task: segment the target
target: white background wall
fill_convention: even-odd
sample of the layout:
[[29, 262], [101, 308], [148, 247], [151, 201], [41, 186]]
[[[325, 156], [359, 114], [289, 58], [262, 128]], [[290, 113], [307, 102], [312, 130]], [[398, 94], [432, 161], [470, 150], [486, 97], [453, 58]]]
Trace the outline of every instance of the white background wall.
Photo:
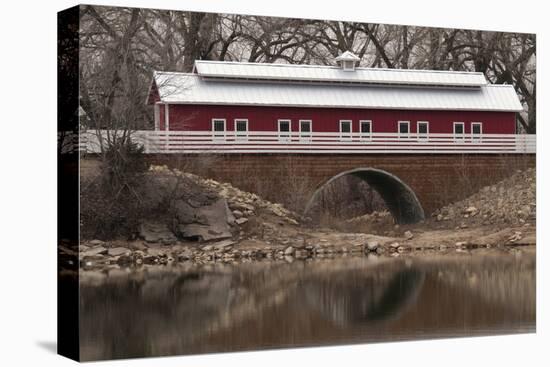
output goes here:
[[[77, 3], [73, 1], [57, 0], [42, 1], [6, 0], [0, 4], [0, 59], [2, 76], [0, 129], [0, 273], [0, 366], [64, 366], [73, 363], [51, 352], [56, 338], [56, 163], [55, 159], [56, 107], [56, 12]], [[170, 366], [190, 365], [195, 366], [290, 366], [301, 364], [306, 366], [365, 365], [479, 366], [535, 366], [548, 365], [548, 311], [548, 249], [550, 238], [548, 231], [549, 183], [548, 169], [543, 166], [548, 158], [548, 145], [540, 144], [548, 135], [548, 85], [549, 11], [545, 9], [546, 1], [536, 0], [471, 0], [453, 1], [431, 0], [398, 0], [384, 1], [350, 0], [345, 1], [249, 0], [214, 1], [196, 0], [105, 1], [91, 3], [115, 5], [300, 17], [510, 31], [536, 32], [538, 44], [538, 159], [538, 223], [538, 335], [509, 336], [376, 344], [344, 347], [316, 348], [231, 354], [108, 362], [101, 365]]]

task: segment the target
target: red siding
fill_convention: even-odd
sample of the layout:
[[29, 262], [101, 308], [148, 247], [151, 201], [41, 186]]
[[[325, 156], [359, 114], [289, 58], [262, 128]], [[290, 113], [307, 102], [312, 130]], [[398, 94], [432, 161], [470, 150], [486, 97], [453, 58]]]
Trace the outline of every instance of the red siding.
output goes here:
[[[416, 121], [429, 121], [429, 133], [453, 133], [453, 122], [465, 122], [465, 133], [470, 133], [471, 122], [482, 122], [482, 133], [487, 134], [515, 134], [515, 112], [507, 112], [446, 111], [412, 110], [350, 109], [338, 108], [301, 108], [279, 107], [245, 106], [189, 105], [170, 105], [169, 117], [170, 121], [170, 130], [211, 130], [211, 119], [216, 118], [226, 119], [226, 130], [234, 130], [234, 119], [244, 118], [249, 120], [249, 131], [277, 131], [277, 119], [290, 119], [292, 123], [292, 131], [298, 131], [298, 119], [312, 120], [312, 126], [313, 132], [339, 132], [339, 119], [353, 120], [353, 132], [359, 131], [359, 120], [372, 120], [372, 132], [397, 132], [397, 125], [400, 120], [410, 121], [410, 132], [416, 132]], [[164, 109], [161, 108], [161, 120], [160, 129], [164, 129]]]

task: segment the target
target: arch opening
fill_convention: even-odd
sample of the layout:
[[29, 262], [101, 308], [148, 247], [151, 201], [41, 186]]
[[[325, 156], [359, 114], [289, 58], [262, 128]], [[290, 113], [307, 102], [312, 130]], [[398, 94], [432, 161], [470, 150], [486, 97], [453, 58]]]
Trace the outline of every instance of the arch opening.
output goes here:
[[378, 192], [397, 224], [411, 224], [419, 222], [425, 219], [424, 211], [414, 191], [398, 177], [388, 172], [379, 169], [371, 168], [357, 168], [355, 169], [342, 172], [336, 175], [319, 185], [309, 200], [304, 211], [305, 216], [309, 213], [323, 189], [336, 180], [345, 176], [350, 175], [357, 177], [364, 181], [377, 192]]

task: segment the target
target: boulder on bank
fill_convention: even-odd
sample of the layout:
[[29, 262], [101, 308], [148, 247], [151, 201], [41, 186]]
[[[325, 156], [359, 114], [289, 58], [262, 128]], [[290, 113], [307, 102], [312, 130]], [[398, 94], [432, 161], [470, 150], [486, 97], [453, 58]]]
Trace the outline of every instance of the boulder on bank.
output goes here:
[[211, 204], [194, 208], [194, 218], [200, 218], [200, 220], [189, 223], [179, 223], [177, 227], [178, 235], [184, 238], [195, 239], [203, 241], [226, 239], [232, 237], [231, 229], [229, 224], [235, 222], [229, 210], [225, 199], [218, 199]]
[[158, 243], [169, 244], [174, 243], [177, 239], [175, 235], [169, 228], [165, 223], [151, 222], [145, 222], [140, 225], [139, 230], [139, 234], [141, 238], [150, 243]]
[[141, 224], [139, 230], [139, 234], [146, 242], [155, 243], [171, 244], [177, 241], [177, 237], [202, 241], [219, 240], [232, 237], [230, 224], [234, 223], [234, 218], [228, 208], [225, 199], [219, 199], [208, 205], [194, 207], [181, 200], [177, 201], [175, 213], [173, 219], [176, 223], [175, 232], [165, 223], [148, 221]]

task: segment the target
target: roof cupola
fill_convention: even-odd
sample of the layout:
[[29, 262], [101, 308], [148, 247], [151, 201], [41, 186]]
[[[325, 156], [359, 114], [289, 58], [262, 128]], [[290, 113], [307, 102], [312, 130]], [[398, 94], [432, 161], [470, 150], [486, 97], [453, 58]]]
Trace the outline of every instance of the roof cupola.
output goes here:
[[356, 55], [349, 51], [346, 51], [339, 56], [334, 59], [338, 63], [342, 70], [347, 71], [355, 71], [355, 67], [358, 61], [360, 61], [360, 58]]

